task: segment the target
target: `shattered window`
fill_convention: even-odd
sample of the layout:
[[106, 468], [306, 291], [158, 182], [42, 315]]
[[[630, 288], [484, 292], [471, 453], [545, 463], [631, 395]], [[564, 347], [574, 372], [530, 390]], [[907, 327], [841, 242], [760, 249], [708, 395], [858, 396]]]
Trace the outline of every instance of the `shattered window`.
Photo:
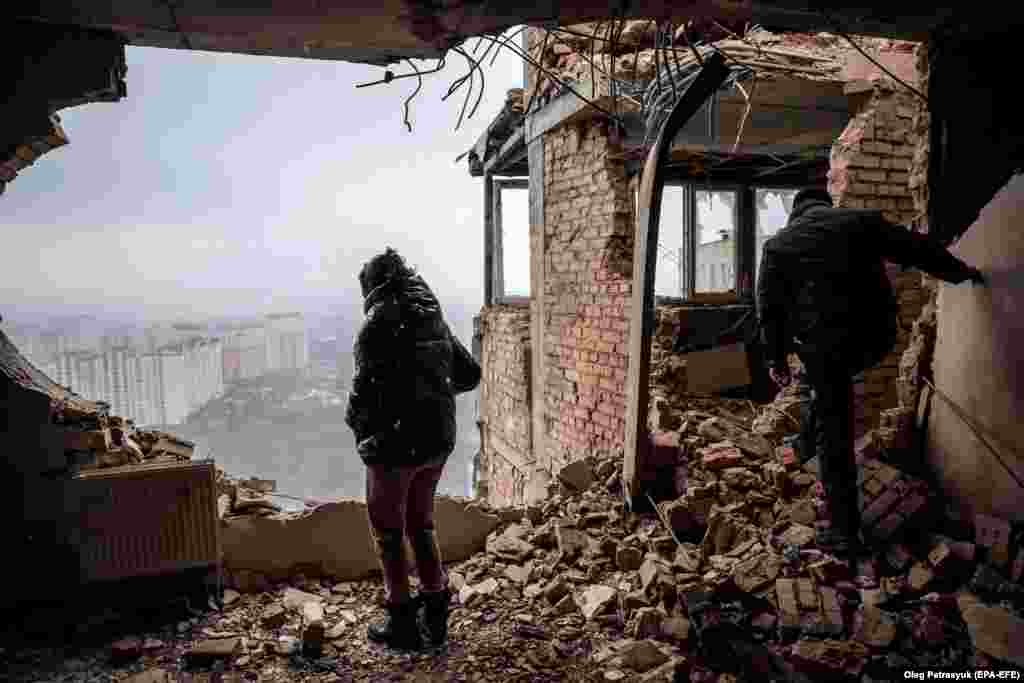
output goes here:
[[697, 242], [695, 270], [698, 275], [695, 287], [695, 292], [720, 293], [735, 291], [734, 267], [736, 254], [737, 214], [737, 192], [733, 190], [696, 190], [695, 195], [695, 222]]
[[754, 277], [754, 282], [756, 286], [760, 263], [762, 258], [764, 243], [778, 232], [787, 222], [797, 190], [793, 189], [779, 189], [757, 188], [756, 193], [756, 251]]
[[656, 296], [679, 297], [683, 296], [683, 226], [684, 188], [680, 185], [666, 185], [663, 189], [659, 227], [657, 254], [657, 265], [655, 281], [655, 292]]

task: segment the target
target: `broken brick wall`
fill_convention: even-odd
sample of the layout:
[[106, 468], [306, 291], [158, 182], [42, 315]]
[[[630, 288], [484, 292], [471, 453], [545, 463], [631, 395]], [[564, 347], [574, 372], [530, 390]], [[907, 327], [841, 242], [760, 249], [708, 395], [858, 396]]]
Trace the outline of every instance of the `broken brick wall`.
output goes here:
[[531, 401], [530, 310], [528, 306], [504, 305], [486, 308], [481, 314], [482, 348], [482, 379], [480, 391], [480, 413], [482, 423], [480, 468], [478, 475], [477, 495], [496, 505], [517, 504], [521, 502], [525, 465], [532, 461], [531, 422]]
[[548, 318], [545, 333], [545, 413], [547, 452], [539, 455], [541, 468], [556, 472], [564, 465], [598, 450], [621, 449], [625, 439], [626, 380], [633, 255], [632, 203], [624, 163], [616, 157], [621, 145], [604, 123], [564, 125], [546, 134], [544, 168], [545, 233], [543, 290]]
[[[916, 97], [887, 82], [876, 82], [873, 87], [858, 96], [860, 108], [832, 149], [829, 176], [829, 190], [837, 207], [880, 209], [889, 220], [904, 225], [913, 225], [917, 214], [910, 184], [910, 172], [917, 147], [915, 116], [920, 108]], [[862, 433], [876, 424], [882, 411], [898, 405], [897, 381], [901, 356], [908, 346], [912, 327], [928, 300], [928, 291], [922, 287], [922, 275], [913, 269], [905, 271], [895, 264], [886, 264], [899, 305], [899, 332], [895, 348], [881, 363], [865, 372], [863, 384], [857, 384], [857, 434]]]

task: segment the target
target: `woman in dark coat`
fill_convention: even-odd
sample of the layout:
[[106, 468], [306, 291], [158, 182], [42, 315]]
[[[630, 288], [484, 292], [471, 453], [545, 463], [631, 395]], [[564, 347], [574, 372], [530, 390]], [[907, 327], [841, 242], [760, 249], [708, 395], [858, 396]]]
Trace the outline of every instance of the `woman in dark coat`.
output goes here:
[[[471, 378], [452, 377], [454, 360], [466, 366], [467, 353], [447, 328], [439, 302], [421, 276], [417, 275], [395, 250], [388, 249], [365, 264], [359, 274], [366, 318], [354, 345], [355, 370], [345, 421], [352, 428], [361, 458], [367, 466], [367, 502], [369, 521], [380, 559], [387, 600], [385, 622], [369, 626], [368, 638], [402, 649], [417, 649], [423, 645], [416, 614], [422, 608], [428, 633], [435, 645], [445, 641], [450, 593], [434, 529], [432, 504], [445, 462], [453, 450], [456, 434], [454, 394], [474, 388], [481, 377], [479, 367], [469, 356]], [[409, 537], [422, 587], [418, 596], [411, 594], [403, 535]]]

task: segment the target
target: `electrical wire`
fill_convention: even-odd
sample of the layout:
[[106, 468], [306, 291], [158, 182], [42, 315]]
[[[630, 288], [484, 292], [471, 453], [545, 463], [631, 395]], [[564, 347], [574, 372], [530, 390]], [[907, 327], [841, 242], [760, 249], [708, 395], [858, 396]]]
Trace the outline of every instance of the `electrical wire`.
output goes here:
[[408, 132], [412, 133], [412, 126], [409, 120], [409, 106], [411, 102], [421, 90], [423, 83], [422, 75], [419, 74], [419, 70], [411, 60], [406, 60], [412, 68], [416, 71], [418, 78], [416, 89], [405, 99], [403, 106], [404, 114], [403, 121], [407, 128]]
[[[507, 43], [501, 46], [511, 51], [549, 77], [557, 84], [575, 96], [582, 101], [613, 120], [621, 124], [618, 117], [612, 112], [593, 101], [583, 96], [574, 88], [566, 82], [559, 78], [549, 70], [539, 63], [517, 46]], [[486, 38], [495, 42], [500, 42], [495, 39], [488, 37]]]
[[873, 64], [880, 69], [895, 81], [914, 94], [927, 104], [929, 100], [927, 96], [918, 89], [907, 83], [896, 75], [867, 52], [850, 36], [841, 28], [838, 21], [827, 13], [824, 13], [826, 20], [833, 25], [834, 32], [845, 40], [856, 50]]
[[974, 424], [972, 419], [967, 416], [965, 411], [952, 399], [939, 389], [927, 378], [922, 378], [925, 383], [952, 408], [953, 412], [963, 421], [976, 437], [996, 459], [1003, 468], [1014, 480], [1020, 488], [1024, 489], [1024, 481], [1006, 463], [1000, 455], [996, 448], [986, 439], [979, 428]]

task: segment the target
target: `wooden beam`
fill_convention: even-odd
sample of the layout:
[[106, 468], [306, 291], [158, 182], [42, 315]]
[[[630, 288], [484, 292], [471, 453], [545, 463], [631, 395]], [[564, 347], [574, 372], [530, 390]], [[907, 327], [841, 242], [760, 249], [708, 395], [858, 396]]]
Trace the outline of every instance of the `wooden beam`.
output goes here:
[[531, 273], [530, 289], [531, 301], [531, 403], [532, 419], [531, 430], [533, 461], [540, 468], [547, 464], [547, 436], [545, 415], [546, 405], [546, 354], [544, 341], [547, 327], [545, 295], [545, 199], [544, 139], [541, 135], [530, 142], [528, 148], [529, 178], [529, 213], [530, 217]]
[[633, 290], [630, 320], [629, 359], [626, 389], [627, 402], [626, 437], [623, 470], [624, 491], [628, 505], [633, 509], [642, 496], [641, 476], [647, 443], [646, 417], [648, 412], [651, 341], [654, 323], [656, 254], [665, 163], [672, 140], [678, 131], [722, 85], [730, 71], [721, 53], [715, 53], [706, 59], [701, 71], [674, 106], [646, 160], [641, 181], [634, 243]]

